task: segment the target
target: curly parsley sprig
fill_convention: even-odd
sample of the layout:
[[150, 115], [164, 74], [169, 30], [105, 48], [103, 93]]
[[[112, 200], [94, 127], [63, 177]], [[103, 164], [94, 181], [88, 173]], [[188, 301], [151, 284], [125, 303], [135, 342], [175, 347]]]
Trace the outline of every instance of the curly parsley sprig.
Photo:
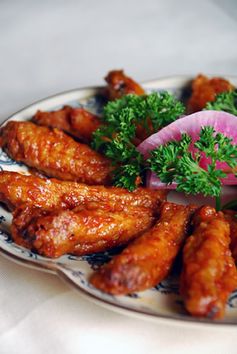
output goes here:
[[[192, 143], [192, 138], [186, 134], [182, 134], [181, 141], [171, 141], [164, 145], [158, 147], [151, 152], [151, 156], [148, 160], [149, 167], [159, 177], [162, 182], [168, 184], [177, 183], [177, 190], [189, 194], [196, 194], [201, 193], [206, 196], [209, 195], [216, 197], [216, 207], [220, 210], [221, 179], [226, 178], [228, 174], [216, 166], [218, 162], [224, 162], [233, 170], [237, 165], [237, 145], [232, 144], [232, 140], [223, 134], [215, 132], [214, 128], [210, 126], [206, 126], [201, 129], [199, 138], [194, 144], [195, 150], [191, 149]], [[203, 154], [210, 159], [206, 170], [200, 166], [200, 160]]]
[[224, 111], [232, 114], [237, 116], [237, 91], [231, 91], [227, 92], [221, 93], [217, 95], [215, 101], [211, 102], [208, 102], [205, 108], [207, 110], [211, 110]]
[[92, 147], [101, 152], [112, 160], [115, 167], [113, 174], [113, 179], [114, 185], [126, 188], [131, 191], [135, 189], [140, 182], [146, 168], [144, 160], [141, 154], [136, 150], [135, 143], [137, 139], [137, 132], [138, 128], [144, 132], [147, 136], [157, 131], [161, 128], [171, 123], [184, 113], [185, 109], [182, 103], [177, 100], [174, 96], [167, 92], [156, 93], [156, 92], [149, 95], [136, 96], [138, 95], [127, 95], [117, 100], [110, 102], [105, 106], [102, 117], [104, 125], [97, 130], [93, 135]]

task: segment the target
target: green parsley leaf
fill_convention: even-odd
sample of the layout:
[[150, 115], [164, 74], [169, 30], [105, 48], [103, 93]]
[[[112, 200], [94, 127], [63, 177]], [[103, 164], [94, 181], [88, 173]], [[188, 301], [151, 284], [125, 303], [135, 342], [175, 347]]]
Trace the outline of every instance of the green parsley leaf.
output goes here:
[[237, 115], [237, 91], [231, 91], [227, 92], [221, 93], [217, 95], [215, 101], [211, 102], [208, 102], [205, 108], [207, 110], [225, 111], [234, 115]]
[[155, 92], [148, 95], [139, 96], [130, 94], [114, 101], [109, 102], [104, 108], [103, 114], [102, 118], [104, 122], [104, 126], [100, 127], [93, 135], [92, 147], [96, 150], [101, 152], [113, 161], [113, 163], [116, 167], [113, 173], [113, 181], [116, 186], [120, 186], [126, 188], [131, 191], [137, 187], [137, 183], [141, 178], [144, 173], [145, 168], [145, 163], [143, 157], [136, 149], [135, 143], [138, 138], [136, 135], [138, 126], [149, 135], [155, 132], [159, 129], [176, 120], [180, 115], [184, 113], [185, 108], [181, 102], [177, 101], [175, 97], [167, 92], [159, 93]]
[[[189, 194], [196, 194], [201, 193], [206, 196], [209, 195], [219, 198], [221, 191], [221, 180], [228, 174], [216, 166], [218, 162], [225, 162], [231, 169], [237, 166], [237, 145], [231, 144], [233, 140], [220, 133], [216, 133], [213, 127], [208, 126], [201, 129], [199, 138], [194, 144], [195, 150], [191, 150], [192, 143], [192, 138], [186, 134], [182, 134], [181, 141], [171, 141], [164, 145], [160, 146], [152, 151], [148, 160], [149, 167], [154, 172], [162, 182], [168, 184], [177, 183], [177, 190]], [[204, 153], [210, 159], [206, 170], [200, 166], [200, 160]]]
[[185, 109], [184, 105], [180, 102], [172, 95], [166, 91], [158, 93], [159, 92], [154, 92], [148, 95], [139, 96], [131, 94], [125, 96], [120, 99], [110, 102], [105, 106], [104, 111], [103, 119], [105, 123], [114, 125], [116, 128], [120, 123], [124, 110], [128, 109], [133, 117], [133, 124], [139, 123], [148, 129], [146, 125], [148, 116], [152, 122], [155, 131], [169, 124], [175, 120], [184, 113]]

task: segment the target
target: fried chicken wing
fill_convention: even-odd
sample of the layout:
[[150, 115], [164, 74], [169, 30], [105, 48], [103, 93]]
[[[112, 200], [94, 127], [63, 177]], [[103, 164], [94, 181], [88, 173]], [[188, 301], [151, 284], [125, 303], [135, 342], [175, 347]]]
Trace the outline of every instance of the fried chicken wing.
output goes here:
[[63, 132], [56, 129], [52, 130], [46, 127], [38, 126], [30, 122], [24, 122], [10, 121], [1, 129], [0, 136], [0, 144], [9, 155], [12, 158], [17, 161], [22, 162], [31, 167], [35, 168], [49, 176], [58, 178], [64, 180], [82, 182], [90, 185], [97, 184], [107, 184], [110, 180], [110, 173], [112, 169], [110, 160], [109, 160], [93, 150], [88, 146], [77, 142]]
[[72, 110], [71, 115], [71, 122], [72, 130], [78, 132], [78, 137], [82, 139], [86, 142], [91, 142], [92, 138], [92, 134], [102, 125], [101, 121], [99, 117], [86, 110], [82, 108], [77, 108]]
[[32, 121], [37, 124], [54, 128], [57, 128], [65, 131], [71, 133], [71, 113], [73, 109], [72, 107], [68, 106], [64, 106], [63, 108], [59, 109], [60, 110], [46, 112], [38, 110], [34, 116], [33, 115]]
[[188, 102], [187, 107], [188, 112], [191, 113], [202, 110], [208, 102], [214, 101], [217, 94], [224, 92], [233, 90], [234, 88], [232, 84], [226, 80], [222, 78], [216, 77], [210, 79], [205, 76], [200, 74], [193, 80], [192, 85], [192, 94]]
[[137, 83], [132, 79], [128, 77], [124, 74], [123, 70], [114, 70], [109, 72], [105, 79], [108, 85], [106, 92], [106, 94], [109, 100], [112, 100], [120, 98], [125, 95], [130, 94], [141, 95], [145, 94], [145, 92], [143, 88]]
[[192, 207], [172, 204], [167, 202], [162, 206], [160, 218], [154, 227], [132, 242], [118, 255], [113, 258], [109, 263], [101, 267], [98, 272], [93, 274], [90, 281], [96, 288], [108, 293], [118, 295], [126, 294], [147, 289], [157, 284], [168, 275], [174, 260], [185, 238], [187, 231], [187, 227], [190, 217], [194, 210]]
[[230, 239], [231, 237], [230, 249], [233, 257], [235, 261], [236, 264], [237, 262], [237, 217], [236, 219], [237, 212], [233, 210], [224, 210], [223, 212], [226, 220], [229, 222], [230, 228]]
[[84, 142], [89, 143], [92, 139], [92, 135], [94, 131], [98, 129], [101, 124], [99, 117], [87, 111], [83, 108], [74, 108], [66, 106], [56, 111], [42, 112], [44, 111], [37, 111], [37, 112], [32, 119], [33, 122], [39, 125], [45, 126], [53, 128], [57, 128], [63, 130], [73, 136], [78, 138]]
[[183, 267], [181, 275], [181, 283], [180, 287], [181, 293], [184, 298], [185, 307], [189, 313], [195, 316], [201, 316], [215, 319], [220, 318], [224, 315], [225, 304], [229, 295], [237, 286], [237, 273], [233, 258], [229, 249], [230, 239], [230, 230], [228, 222], [224, 218], [223, 213], [217, 213], [212, 207], [204, 206], [195, 214], [194, 223], [195, 228], [193, 233], [187, 240], [183, 250]]
[[125, 189], [116, 187], [93, 186], [89, 186], [75, 182], [62, 181], [55, 179], [46, 179], [31, 175], [23, 175], [16, 172], [4, 171], [0, 171], [0, 201], [4, 203], [11, 209], [21, 206], [23, 204], [27, 204], [47, 210], [74, 208], [78, 206], [83, 206], [88, 209], [102, 209], [113, 212], [125, 211], [128, 207], [141, 207], [150, 209], [157, 213], [160, 202], [166, 198], [167, 191], [161, 190], [152, 190], [145, 188], [139, 188], [132, 193]]
[[136, 237], [152, 225], [153, 219], [152, 213], [149, 209], [135, 208], [130, 208], [126, 212], [113, 213], [102, 210], [82, 210], [80, 209], [66, 210], [48, 213], [44, 211], [35, 209], [31, 210], [28, 206], [15, 210], [11, 231], [13, 240], [17, 243], [25, 247], [29, 248], [46, 257], [55, 258], [67, 253], [73, 253], [79, 255], [84, 255], [93, 252], [104, 251], [117, 246], [125, 244], [130, 240]]

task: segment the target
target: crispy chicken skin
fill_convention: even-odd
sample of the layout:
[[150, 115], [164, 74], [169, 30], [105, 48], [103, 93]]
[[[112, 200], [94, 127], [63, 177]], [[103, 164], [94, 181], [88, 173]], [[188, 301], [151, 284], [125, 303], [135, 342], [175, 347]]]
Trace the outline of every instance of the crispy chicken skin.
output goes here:
[[188, 113], [191, 113], [202, 110], [208, 102], [214, 101], [217, 94], [224, 92], [233, 90], [234, 88], [231, 83], [226, 80], [222, 78], [216, 77], [210, 79], [205, 76], [200, 74], [193, 80], [192, 85], [192, 94], [188, 102], [187, 107]]
[[152, 225], [153, 219], [152, 213], [149, 209], [137, 208], [130, 208], [126, 212], [113, 213], [102, 210], [82, 210], [80, 209], [66, 210], [48, 213], [39, 209], [32, 209], [28, 206], [15, 209], [11, 231], [13, 240], [17, 243], [25, 247], [29, 248], [46, 257], [55, 258], [67, 253], [73, 253], [79, 255], [85, 255], [92, 252], [105, 251], [109, 249], [126, 243], [148, 229]]
[[21, 162], [42, 172], [49, 176], [58, 178], [64, 180], [82, 182], [90, 185], [103, 184], [108, 184], [110, 180], [111, 164], [109, 160], [93, 150], [85, 144], [81, 144], [75, 141], [70, 137], [57, 129], [50, 129], [46, 127], [38, 126], [30, 122], [24, 122], [10, 121], [0, 130], [0, 143], [2, 147], [8, 153], [10, 157], [19, 162]]
[[212, 208], [208, 206], [204, 206], [197, 211], [194, 218], [194, 232], [186, 241], [183, 251], [183, 266], [181, 274], [181, 282], [180, 287], [181, 293], [184, 298], [185, 307], [190, 314], [194, 316], [198, 316], [207, 317], [215, 319], [223, 317], [225, 308], [226, 301], [229, 295], [237, 286], [237, 273], [233, 258], [229, 249], [230, 239], [230, 228], [222, 213], [218, 213]]
[[109, 72], [105, 79], [108, 85], [106, 90], [106, 94], [109, 100], [114, 100], [120, 98], [125, 95], [130, 94], [141, 95], [145, 94], [145, 92], [143, 88], [137, 83], [132, 79], [124, 74], [123, 70], [114, 70]]
[[77, 138], [86, 143], [91, 142], [93, 132], [97, 130], [101, 124], [99, 117], [89, 112], [83, 108], [74, 108], [66, 106], [56, 111], [51, 111], [47, 112], [39, 111], [33, 116], [32, 121], [39, 125], [46, 126], [63, 130], [73, 136]]
[[157, 284], [168, 275], [174, 260], [185, 238], [187, 231], [187, 226], [191, 215], [194, 209], [188, 206], [187, 207], [166, 202], [162, 205], [160, 218], [157, 222], [154, 227], [132, 242], [118, 255], [113, 258], [109, 263], [101, 267], [98, 272], [93, 274], [90, 281], [94, 286], [104, 292], [116, 295], [126, 294], [147, 289]]
[[231, 210], [224, 210], [223, 212], [226, 220], [229, 222], [230, 228], [230, 236], [231, 240], [230, 247], [231, 252], [236, 264], [237, 264], [237, 221], [236, 214], [237, 216], [237, 211]]
[[31, 175], [24, 175], [16, 172], [4, 171], [0, 171], [0, 201], [8, 206], [9, 209], [15, 209], [23, 204], [27, 204], [47, 210], [64, 209], [71, 209], [80, 206], [90, 209], [96, 209], [98, 208], [113, 212], [118, 212], [123, 211], [130, 207], [141, 207], [153, 210], [154, 213], [157, 213], [160, 202], [166, 199], [167, 192], [163, 190], [152, 190], [145, 188], [139, 188], [132, 193], [125, 189], [116, 187], [93, 186], [89, 186], [75, 182], [62, 181], [55, 179], [46, 179]]
[[71, 113], [73, 109], [72, 107], [68, 106], [64, 106], [64, 107], [56, 111], [52, 111], [46, 112], [38, 110], [34, 116], [33, 115], [32, 121], [37, 124], [54, 128], [57, 128], [68, 132], [71, 133]]

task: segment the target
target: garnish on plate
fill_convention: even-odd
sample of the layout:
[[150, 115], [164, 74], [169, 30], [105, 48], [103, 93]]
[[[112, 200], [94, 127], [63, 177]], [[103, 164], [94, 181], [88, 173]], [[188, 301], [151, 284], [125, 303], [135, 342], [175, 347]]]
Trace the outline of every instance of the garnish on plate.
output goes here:
[[177, 100], [174, 96], [167, 92], [159, 93], [155, 92], [148, 95], [137, 96], [135, 95], [128, 95], [107, 104], [104, 109], [103, 118], [104, 126], [100, 127], [94, 134], [92, 147], [101, 152], [111, 159], [116, 167], [113, 174], [113, 179], [114, 185], [126, 188], [131, 191], [135, 189], [141, 182], [145, 167], [143, 157], [136, 148], [139, 142], [147, 137], [175, 120], [184, 113], [185, 108], [182, 103]]
[[208, 102], [205, 108], [205, 109], [209, 110], [224, 111], [232, 114], [237, 116], [237, 91], [230, 91], [228, 92], [224, 92], [217, 95], [215, 101], [211, 102]]
[[[220, 199], [222, 179], [226, 178], [228, 173], [218, 166], [218, 162], [225, 162], [230, 168], [231, 173], [237, 165], [237, 145], [232, 144], [232, 139], [227, 137], [221, 133], [216, 133], [213, 127], [208, 126], [201, 128], [199, 139], [194, 143], [190, 135], [183, 133], [180, 141], [171, 141], [164, 145], [162, 145], [151, 151], [151, 156], [148, 162], [150, 169], [156, 173], [160, 180], [168, 185], [172, 183], [177, 183], [176, 190], [188, 194], [196, 194], [201, 193], [205, 196], [210, 195], [216, 197], [216, 206], [219, 211], [220, 207]], [[208, 160], [207, 168], [203, 168], [200, 163], [204, 154]], [[193, 143], [194, 149], [192, 148]]]

